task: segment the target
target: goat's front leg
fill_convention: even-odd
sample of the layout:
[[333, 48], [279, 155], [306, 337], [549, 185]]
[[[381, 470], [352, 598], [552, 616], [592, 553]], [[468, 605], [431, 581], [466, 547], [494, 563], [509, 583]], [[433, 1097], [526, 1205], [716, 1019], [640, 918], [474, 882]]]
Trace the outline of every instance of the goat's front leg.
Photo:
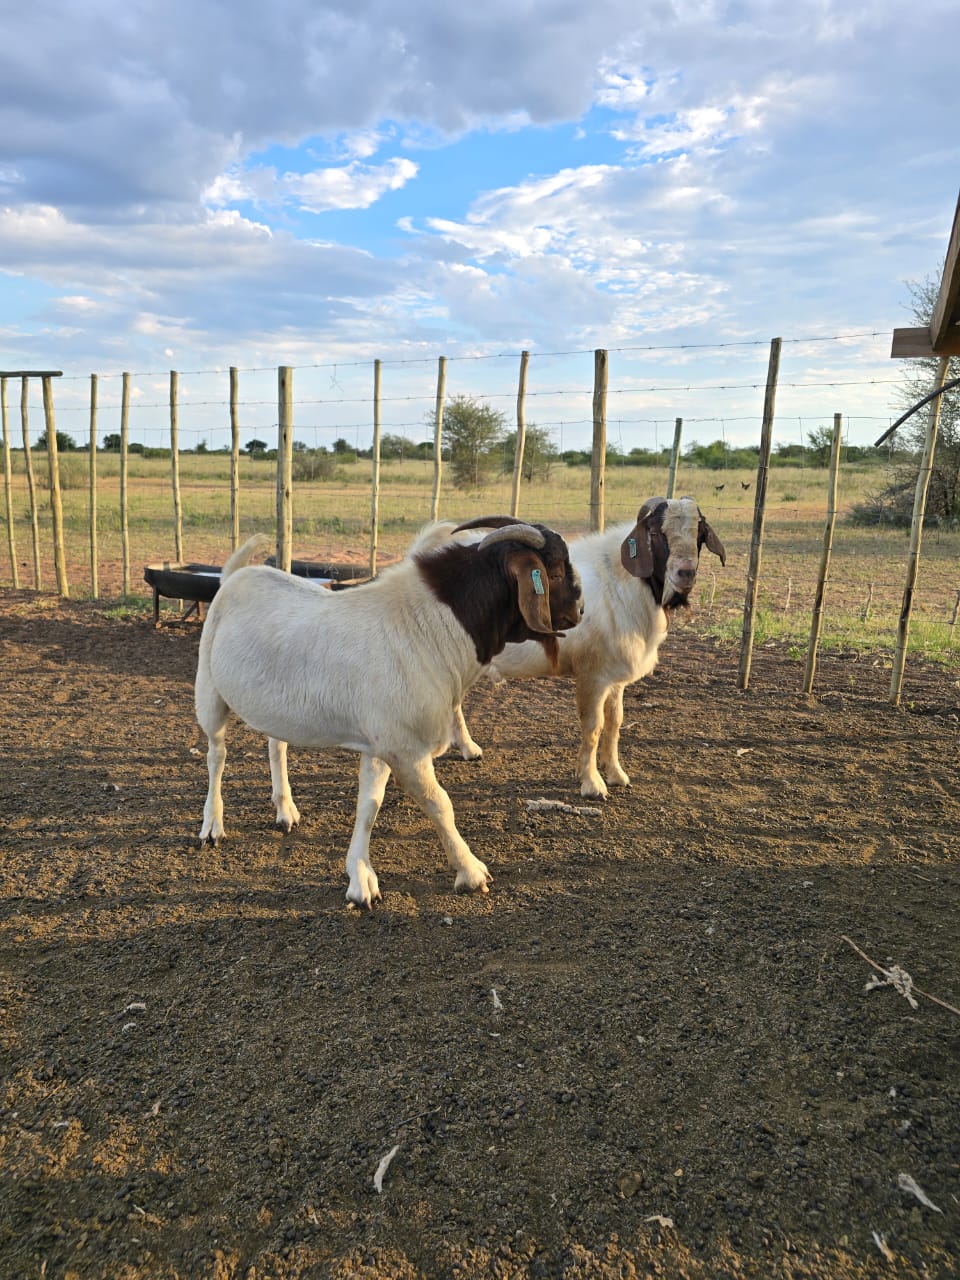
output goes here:
[[603, 733], [599, 747], [599, 762], [606, 780], [610, 783], [626, 786], [630, 785], [630, 779], [621, 766], [618, 753], [620, 731], [623, 719], [623, 707], [624, 685], [616, 685], [608, 692], [603, 703]]
[[597, 768], [597, 754], [603, 723], [603, 712], [605, 688], [578, 679], [576, 689], [576, 704], [581, 727], [581, 740], [577, 760], [577, 770], [581, 783], [581, 794], [585, 797], [605, 799], [608, 793], [606, 785]]
[[448, 795], [437, 782], [431, 757], [427, 756], [411, 764], [395, 765], [397, 780], [403, 788], [416, 802], [436, 827], [451, 866], [456, 870], [455, 890], [487, 892], [492, 878], [486, 866], [475, 857], [456, 828], [452, 803]]
[[463, 714], [462, 705], [458, 704], [454, 711], [450, 737], [450, 747], [459, 751], [464, 760], [472, 761], [482, 757], [482, 748], [473, 740]]
[[360, 907], [370, 908], [373, 901], [381, 899], [378, 881], [369, 859], [369, 845], [371, 832], [379, 812], [391, 770], [388, 764], [379, 758], [363, 752], [360, 759], [358, 798], [353, 834], [346, 859], [345, 866], [349, 881], [346, 899]]
[[287, 753], [288, 747], [286, 742], [270, 738], [268, 742], [268, 752], [270, 765], [272, 788], [272, 801], [276, 808], [276, 826], [287, 833], [300, 823], [300, 813], [293, 801], [288, 779], [287, 764]]

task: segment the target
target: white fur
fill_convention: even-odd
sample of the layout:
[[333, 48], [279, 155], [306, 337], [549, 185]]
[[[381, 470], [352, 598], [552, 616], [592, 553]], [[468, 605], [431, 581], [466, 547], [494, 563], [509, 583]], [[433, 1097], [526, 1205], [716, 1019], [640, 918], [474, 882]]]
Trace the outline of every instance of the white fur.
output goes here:
[[[247, 561], [267, 539], [260, 534], [235, 552], [224, 567], [222, 584], [210, 607], [201, 641], [195, 692], [197, 718], [208, 739], [209, 785], [200, 840], [215, 843], [224, 835], [221, 785], [226, 756], [225, 727], [229, 711], [270, 738], [269, 754], [278, 825], [288, 830], [300, 820], [287, 780], [286, 743], [306, 748], [345, 747], [361, 753], [359, 793], [354, 830], [346, 860], [348, 900], [366, 908], [382, 895], [369, 856], [369, 838], [391, 772], [434, 823], [456, 876], [455, 889], [486, 891], [491, 876], [457, 832], [450, 800], [435, 778], [432, 759], [447, 747], [452, 715], [481, 670], [473, 641], [447, 606], [438, 601], [410, 559], [385, 570], [376, 580], [342, 593], [330, 592], [306, 580]], [[430, 528], [412, 550], [436, 545], [438, 531]]]

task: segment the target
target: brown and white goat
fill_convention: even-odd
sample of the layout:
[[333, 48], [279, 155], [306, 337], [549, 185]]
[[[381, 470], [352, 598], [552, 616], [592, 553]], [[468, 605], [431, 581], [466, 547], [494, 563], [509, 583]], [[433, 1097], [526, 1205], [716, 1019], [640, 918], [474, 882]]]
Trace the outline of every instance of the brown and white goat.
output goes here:
[[382, 895], [369, 856], [369, 840], [391, 771], [434, 824], [456, 875], [455, 889], [486, 891], [491, 876], [457, 832], [450, 798], [436, 780], [432, 758], [447, 749], [451, 715], [482, 670], [507, 644], [535, 637], [556, 649], [556, 637], [580, 621], [580, 586], [562, 537], [548, 529], [514, 522], [469, 545], [449, 541], [453, 523], [438, 548], [434, 529], [428, 529], [405, 560], [348, 592], [334, 593], [270, 567], [247, 563], [266, 537], [252, 538], [228, 559], [202, 633], [195, 689], [196, 716], [208, 739], [209, 784], [199, 841], [216, 844], [224, 834], [221, 786], [226, 756], [225, 729], [230, 710], [267, 737], [277, 826], [288, 830], [300, 821], [287, 778], [287, 743], [306, 748], [344, 747], [360, 753], [360, 784], [354, 830], [346, 860], [347, 900], [365, 908]]
[[[725, 563], [725, 550], [692, 497], [677, 499], [650, 498], [641, 506], [635, 525], [625, 524], [569, 541], [570, 558], [582, 581], [585, 615], [576, 632], [561, 645], [556, 666], [552, 667], [538, 644], [510, 644], [491, 663], [490, 674], [495, 681], [556, 675], [574, 677], [581, 734], [576, 767], [583, 796], [606, 798], [608, 783], [628, 786], [630, 780], [619, 761], [619, 738], [623, 715], [624, 688], [650, 673], [657, 663], [659, 647], [667, 635], [669, 613], [686, 604], [696, 579], [700, 549], [705, 546]], [[471, 736], [459, 706], [454, 714], [451, 742], [467, 760], [482, 754]], [[479, 520], [458, 526], [457, 538], [480, 526]]]

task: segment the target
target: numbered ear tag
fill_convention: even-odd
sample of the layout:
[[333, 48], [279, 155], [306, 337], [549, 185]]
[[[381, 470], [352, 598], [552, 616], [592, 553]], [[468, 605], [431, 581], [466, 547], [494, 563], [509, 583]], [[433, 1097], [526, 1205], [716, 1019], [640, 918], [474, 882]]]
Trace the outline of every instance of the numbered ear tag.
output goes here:
[[540, 569], [532, 569], [531, 574], [532, 580], [535, 593], [541, 596], [545, 595], [545, 589], [542, 580]]
[[628, 549], [628, 554], [631, 559], [635, 559], [637, 556], [637, 543], [635, 537], [630, 537], [627, 539]]

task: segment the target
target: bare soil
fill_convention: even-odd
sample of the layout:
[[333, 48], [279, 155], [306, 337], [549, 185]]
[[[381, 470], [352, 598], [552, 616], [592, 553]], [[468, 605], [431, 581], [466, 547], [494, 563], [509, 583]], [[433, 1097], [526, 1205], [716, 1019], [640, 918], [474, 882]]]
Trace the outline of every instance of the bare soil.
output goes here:
[[[889, 707], [885, 664], [862, 654], [823, 656], [814, 699], [799, 695], [801, 668], [777, 647], [756, 652], [748, 691], [736, 690], [736, 653], [714, 647], [691, 622], [670, 635], [656, 673], [629, 693], [622, 756], [634, 782], [592, 813], [528, 812], [525, 801], [543, 797], [583, 806], [572, 777], [576, 734], [572, 687], [563, 681], [475, 689], [466, 706], [482, 762], [439, 761], [464, 836], [495, 875], [488, 897], [458, 897], [429, 821], [391, 784], [372, 844], [385, 901], [368, 914], [345, 909], [343, 862], [354, 815], [356, 759], [291, 753], [291, 779], [304, 824], [288, 836], [273, 830], [265, 743], [238, 724], [231, 734], [225, 797], [228, 838], [216, 852], [196, 847], [206, 783], [204, 745], [192, 715], [197, 622], [152, 627], [148, 614], [120, 620], [98, 605], [10, 590], [0, 592], [3, 696], [0, 700], [0, 1276], [210, 1280], [683, 1277], [936, 1278], [960, 1274], [960, 1016], [927, 996], [960, 1008], [958, 672], [908, 665], [902, 709]], [[872, 970], [845, 937], [879, 964], [899, 963], [922, 991], [914, 1008], [891, 984], [864, 991]]]

